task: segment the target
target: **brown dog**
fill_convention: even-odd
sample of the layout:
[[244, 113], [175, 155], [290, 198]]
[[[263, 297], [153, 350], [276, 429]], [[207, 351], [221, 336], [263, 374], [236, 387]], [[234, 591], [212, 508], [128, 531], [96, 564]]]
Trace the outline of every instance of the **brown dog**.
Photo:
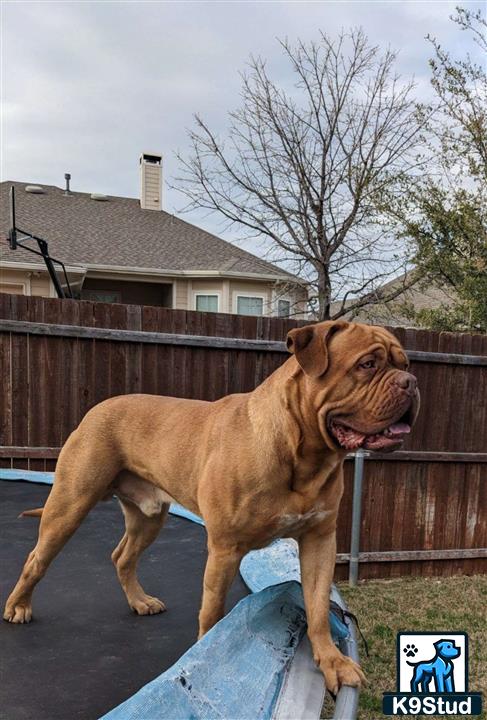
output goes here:
[[4, 619], [19, 624], [31, 620], [31, 594], [48, 566], [97, 501], [117, 494], [126, 519], [126, 531], [112, 557], [130, 607], [141, 615], [164, 611], [163, 602], [146, 594], [136, 578], [136, 564], [143, 550], [157, 537], [172, 499], [204, 518], [208, 534], [208, 553], [200, 617], [200, 637], [223, 616], [225, 596], [243, 557], [249, 550], [265, 546], [276, 537], [295, 537], [299, 543], [302, 580], [310, 638], [315, 658], [324, 674], [327, 687], [335, 693], [341, 684], [356, 686], [365, 678], [358, 665], [341, 654], [332, 641], [328, 621], [329, 596], [336, 553], [335, 527], [343, 486], [343, 462], [348, 450], [360, 448], [383, 451], [397, 449], [416, 418], [419, 400], [415, 377], [407, 372], [408, 360], [398, 341], [382, 328], [342, 322], [325, 322], [289, 331], [287, 345], [293, 356], [252, 392], [228, 396], [213, 402], [144, 395], [129, 395], [110, 399], [92, 408], [66, 442], [59, 457], [54, 484], [42, 514], [37, 545], [28, 557], [20, 578], [7, 602]]

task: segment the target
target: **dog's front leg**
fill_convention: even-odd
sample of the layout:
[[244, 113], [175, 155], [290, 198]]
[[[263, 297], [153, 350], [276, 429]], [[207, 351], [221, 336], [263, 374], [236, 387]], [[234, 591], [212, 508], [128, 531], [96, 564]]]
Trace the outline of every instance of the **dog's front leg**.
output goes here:
[[359, 686], [365, 679], [363, 672], [356, 663], [342, 654], [335, 645], [331, 636], [328, 613], [330, 590], [333, 578], [336, 554], [336, 537], [335, 530], [313, 528], [301, 536], [299, 540], [301, 575], [308, 625], [308, 634], [312, 645], [314, 658], [324, 675], [327, 688], [333, 693], [337, 693], [341, 685]]
[[440, 671], [436, 673], [435, 678], [435, 686], [436, 684], [435, 692], [441, 693], [445, 692], [446, 689], [445, 684], [445, 679], [443, 674], [440, 669]]
[[237, 572], [243, 553], [234, 547], [228, 547], [215, 544], [209, 538], [208, 547], [208, 557], [204, 577], [202, 605], [199, 615], [199, 633], [198, 638], [200, 638], [223, 617], [225, 601], [228, 590]]

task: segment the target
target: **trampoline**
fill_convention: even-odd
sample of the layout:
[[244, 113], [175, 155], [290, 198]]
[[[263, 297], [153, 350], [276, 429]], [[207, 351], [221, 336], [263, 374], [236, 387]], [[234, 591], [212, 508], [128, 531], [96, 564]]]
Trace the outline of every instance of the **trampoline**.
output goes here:
[[[1, 665], [0, 716], [8, 720], [95, 720], [123, 701], [177, 661], [181, 655], [193, 645], [197, 636], [198, 616], [206, 554], [206, 533], [204, 528], [185, 519], [169, 515], [164, 530], [145, 553], [140, 563], [139, 574], [143, 587], [166, 602], [167, 612], [158, 615], [139, 617], [130, 611], [109, 556], [124, 532], [124, 520], [117, 500], [97, 504], [52, 565], [36, 589], [34, 597], [34, 621], [26, 626], [0, 622]], [[44, 505], [51, 487], [25, 482], [0, 482], [0, 565], [2, 569], [0, 583], [2, 605], [17, 580], [22, 565], [37, 539], [38, 519], [16, 517], [25, 509]], [[238, 575], [228, 593], [227, 610], [250, 592]]]
[[[144, 554], [138, 572], [146, 591], [163, 599], [168, 612], [139, 618], [129, 610], [109, 556], [124, 532], [124, 520], [115, 498], [95, 507], [54, 562], [34, 593], [34, 623], [23, 626], [1, 623], [2, 658], [0, 667], [2, 716], [11, 720], [62, 720], [66, 718], [124, 720], [156, 718], [235, 718], [239, 711], [245, 717], [272, 720], [317, 720], [325, 694], [322, 675], [314, 666], [306, 629], [296, 542], [278, 541], [245, 557], [240, 570], [246, 583], [238, 575], [228, 593], [226, 611], [231, 612], [196, 645], [197, 623], [206, 553], [206, 534], [200, 519], [176, 505], [168, 518], [163, 532]], [[11, 589], [27, 554], [37, 539], [38, 522], [31, 518], [17, 518], [21, 511], [44, 504], [51, 487], [36, 482], [52, 483], [52, 474], [0, 470], [0, 478], [17, 481], [0, 483], [2, 601]], [[355, 631], [350, 622], [330, 614], [332, 631], [343, 652], [358, 661]], [[359, 691], [343, 686], [336, 699], [334, 720], [355, 718]], [[346, 609], [335, 587], [331, 599]], [[267, 667], [264, 677], [257, 669]]]

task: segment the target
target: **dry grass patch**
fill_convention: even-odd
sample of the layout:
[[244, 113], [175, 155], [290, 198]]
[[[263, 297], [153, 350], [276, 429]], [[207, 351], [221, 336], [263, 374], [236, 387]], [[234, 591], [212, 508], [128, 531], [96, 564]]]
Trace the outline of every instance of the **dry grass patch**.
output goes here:
[[[358, 720], [377, 720], [382, 717], [382, 692], [394, 691], [396, 686], [395, 669], [395, 648], [397, 631], [463, 631], [469, 634], [469, 690], [484, 692], [484, 706], [487, 699], [487, 574], [469, 577], [432, 578], [415, 577], [401, 578], [388, 581], [365, 581], [356, 588], [351, 588], [345, 583], [340, 583], [339, 588], [351, 611], [357, 615], [362, 630], [369, 644], [369, 658], [360, 650], [363, 668], [368, 678], [368, 686], [361, 692]], [[331, 717], [330, 706], [326, 702], [322, 717]], [[482, 717], [487, 718], [485, 710]]]

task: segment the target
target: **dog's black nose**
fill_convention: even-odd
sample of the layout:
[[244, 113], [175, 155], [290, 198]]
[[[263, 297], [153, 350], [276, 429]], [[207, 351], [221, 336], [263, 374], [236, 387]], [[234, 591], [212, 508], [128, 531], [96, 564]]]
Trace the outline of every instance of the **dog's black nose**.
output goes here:
[[408, 372], [404, 371], [398, 371], [394, 378], [394, 382], [402, 389], [406, 390], [407, 394], [414, 395], [417, 389], [417, 380], [415, 376]]

